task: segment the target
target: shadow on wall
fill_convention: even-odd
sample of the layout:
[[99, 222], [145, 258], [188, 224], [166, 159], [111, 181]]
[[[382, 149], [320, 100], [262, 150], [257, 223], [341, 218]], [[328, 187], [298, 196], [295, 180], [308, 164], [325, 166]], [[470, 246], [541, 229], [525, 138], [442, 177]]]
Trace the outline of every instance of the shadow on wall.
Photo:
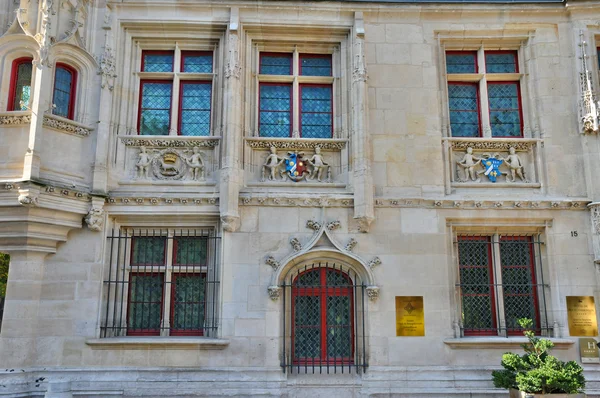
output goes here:
[[0, 331], [1, 329], [4, 307], [4, 303], [5, 299], [7, 282], [8, 278], [8, 269], [10, 260], [10, 256], [8, 254], [0, 253]]

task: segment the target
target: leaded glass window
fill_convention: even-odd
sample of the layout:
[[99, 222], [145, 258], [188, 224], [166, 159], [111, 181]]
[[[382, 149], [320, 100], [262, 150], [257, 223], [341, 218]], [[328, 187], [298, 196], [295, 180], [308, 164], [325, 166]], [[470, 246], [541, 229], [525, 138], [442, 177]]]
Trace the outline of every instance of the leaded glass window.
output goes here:
[[206, 287], [205, 280], [205, 274], [184, 274], [174, 273], [172, 276], [172, 288], [171, 335], [201, 335], [204, 324], [205, 312], [205, 291]]
[[330, 55], [300, 55], [300, 75], [305, 76], [332, 76], [332, 60]]
[[148, 81], [141, 81], [141, 99], [140, 122], [140, 134], [145, 135], [168, 135], [169, 131], [171, 110], [172, 82]]
[[457, 74], [466, 73], [477, 73], [477, 56], [476, 52], [447, 52], [446, 57], [446, 63], [447, 73]]
[[144, 51], [142, 55], [142, 72], [173, 72], [174, 57], [174, 53], [171, 51], [161, 52], [163, 51]]
[[163, 273], [131, 273], [129, 284], [130, 289], [129, 294], [128, 321], [128, 335], [158, 335], [160, 330], [163, 290]]
[[301, 85], [300, 89], [301, 93], [301, 136], [305, 138], [331, 138], [333, 121], [332, 106], [332, 86]]
[[181, 64], [182, 72], [191, 73], [213, 73], [213, 57], [212, 52], [182, 52], [182, 62]]
[[489, 51], [485, 53], [486, 73], [517, 73], [518, 71], [517, 55], [516, 51], [501, 51], [495, 52]]
[[495, 83], [488, 83], [488, 96], [490, 115], [490, 123], [492, 131], [492, 136], [497, 137], [517, 137], [521, 136], [521, 112], [519, 102], [519, 87], [518, 83]]
[[452, 136], [459, 137], [480, 137], [480, 132], [479, 108], [478, 93], [478, 88], [476, 84], [463, 83], [459, 84], [450, 83], [448, 86], [450, 117]]
[[209, 136], [210, 134], [211, 93], [212, 85], [208, 82], [182, 82], [180, 91], [181, 97], [181, 103], [180, 126], [179, 131], [180, 135], [191, 136]]
[[22, 58], [14, 61], [12, 67], [13, 68], [12, 72], [11, 89], [8, 107], [9, 111], [27, 110], [30, 102], [32, 73], [32, 59], [28, 58]]
[[292, 99], [292, 86], [288, 84], [273, 84], [263, 83], [260, 87], [260, 113], [259, 117], [260, 129], [260, 136], [265, 137], [288, 137], [291, 135], [292, 121], [292, 111], [291, 107]]
[[259, 68], [260, 74], [271, 75], [292, 75], [292, 54], [263, 53], [260, 57], [260, 64]]
[[53, 114], [67, 118], [73, 119], [76, 74], [75, 70], [63, 64], [57, 64], [56, 66], [53, 95]]

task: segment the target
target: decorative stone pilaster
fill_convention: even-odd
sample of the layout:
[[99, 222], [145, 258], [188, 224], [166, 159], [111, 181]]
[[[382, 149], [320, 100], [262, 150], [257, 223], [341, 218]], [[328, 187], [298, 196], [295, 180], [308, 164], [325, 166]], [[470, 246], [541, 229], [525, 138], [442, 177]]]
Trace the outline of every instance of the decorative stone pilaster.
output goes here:
[[596, 264], [600, 264], [600, 202], [594, 202], [587, 205], [590, 211], [592, 230], [592, 243], [594, 255], [594, 261]]
[[352, 57], [353, 61], [352, 96], [352, 143], [354, 206], [354, 218], [357, 220], [360, 232], [368, 232], [374, 217], [373, 181], [371, 172], [369, 148], [368, 133], [367, 73], [365, 55], [364, 24], [362, 12], [355, 12], [355, 22], [352, 34]]
[[594, 96], [593, 91], [592, 80], [590, 71], [588, 69], [588, 57], [586, 49], [587, 43], [586, 43], [583, 31], [580, 31], [580, 58], [580, 95], [581, 95], [579, 103], [580, 107], [580, 128], [582, 133], [586, 134], [597, 133], [598, 131], [598, 120], [599, 114], [598, 109], [598, 105]]
[[240, 56], [242, 48], [239, 29], [239, 10], [236, 6], [231, 8], [227, 37], [227, 46], [226, 53], [228, 57], [226, 62], [224, 104], [223, 152], [220, 187], [220, 212], [222, 224], [225, 231], [234, 232], [239, 228], [239, 191], [242, 184], [242, 176], [240, 156], [242, 149], [242, 128], [241, 124], [242, 108], [242, 88], [240, 78]]

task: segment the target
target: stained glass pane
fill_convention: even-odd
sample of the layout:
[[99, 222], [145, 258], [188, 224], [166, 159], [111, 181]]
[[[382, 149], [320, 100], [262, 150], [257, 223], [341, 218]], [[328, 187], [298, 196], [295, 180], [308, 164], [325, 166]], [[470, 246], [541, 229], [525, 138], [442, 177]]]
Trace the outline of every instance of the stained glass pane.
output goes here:
[[166, 238], [161, 236], [150, 236], [146, 237], [137, 237], [133, 238], [132, 245], [131, 265], [134, 266], [153, 266], [164, 265], [165, 259], [165, 250]]
[[490, 250], [490, 243], [488, 238], [480, 239], [468, 239], [459, 237], [458, 245], [459, 267], [462, 301], [462, 318], [465, 331], [481, 332], [486, 330], [492, 330], [495, 326], [492, 307], [492, 286], [490, 270], [491, 266]]
[[29, 61], [22, 63], [18, 64], [16, 81], [15, 88], [15, 92], [14, 101], [12, 105], [12, 110], [27, 110], [30, 100], [30, 96], [32, 73], [32, 63]]
[[183, 54], [183, 62], [182, 71], [189, 73], [212, 73], [213, 69], [213, 58], [212, 54], [195, 55], [189, 54]]
[[294, 283], [294, 287], [317, 287], [321, 285], [320, 276], [320, 268], [314, 268], [316, 269], [309, 270], [302, 273], [297, 277]]
[[534, 320], [534, 329], [539, 327], [536, 311], [535, 298], [536, 294], [533, 277], [533, 270], [532, 247], [530, 237], [512, 238], [502, 239], [500, 245], [500, 252], [502, 276], [504, 299], [504, 308], [506, 325], [509, 331], [512, 329], [519, 329], [518, 319], [523, 318], [529, 318]]
[[289, 137], [291, 126], [291, 85], [263, 85], [260, 86], [260, 137]]
[[301, 69], [300, 74], [306, 76], [332, 76], [332, 67], [331, 56], [311, 56], [301, 55], [300, 58]]
[[201, 331], [204, 326], [205, 306], [205, 278], [204, 274], [174, 274], [173, 281], [173, 310], [171, 327], [173, 331]]
[[347, 275], [340, 271], [329, 269], [326, 274], [326, 283], [328, 287], [333, 286], [347, 286], [352, 285], [352, 283], [347, 276]]
[[71, 89], [73, 82], [73, 76], [72, 72], [63, 67], [57, 66], [56, 69], [55, 76], [53, 100], [53, 114], [67, 118], [69, 117], [69, 109], [71, 98]]
[[184, 266], [189, 265], [205, 265], [207, 257], [207, 247], [208, 239], [201, 237], [174, 237], [174, 251], [175, 249], [174, 265]]
[[162, 83], [156, 83], [142, 82], [142, 89], [140, 129], [140, 134], [145, 135], [169, 135], [171, 103], [172, 83], [168, 82]]
[[447, 73], [451, 74], [454, 73], [477, 73], [476, 66], [476, 52], [466, 52], [464, 53], [446, 53], [446, 61]]
[[130, 278], [129, 303], [128, 310], [128, 326], [129, 332], [134, 332], [153, 331], [158, 332], [160, 328], [163, 287], [163, 281], [162, 274], [132, 274]]
[[490, 123], [492, 131], [492, 136], [499, 137], [519, 137], [522, 135], [521, 128], [519, 97], [518, 83], [514, 83], [488, 84], [488, 95], [490, 111]]
[[268, 55], [261, 55], [260, 60], [260, 65], [259, 69], [261, 74], [278, 75], [291, 75], [292, 71], [292, 54], [286, 54], [276, 55], [270, 54]]
[[320, 296], [296, 296], [294, 299], [294, 355], [295, 360], [309, 358], [318, 360], [321, 356], [321, 336], [320, 313]]
[[486, 71], [488, 73], [517, 73], [517, 56], [516, 52], [510, 52], [508, 53], [485, 53]]
[[304, 138], [332, 138], [332, 90], [331, 86], [305, 86], [301, 86], [301, 136]]
[[174, 58], [173, 53], [167, 54], [161, 54], [143, 53], [143, 72], [173, 72], [173, 60]]
[[349, 296], [327, 296], [327, 357], [336, 359], [349, 358], [352, 356], [352, 340], [351, 309]]
[[449, 83], [448, 88], [450, 119], [452, 136], [457, 137], [480, 137], [479, 123], [478, 92], [477, 85], [473, 84], [455, 84]]
[[211, 84], [201, 83], [203, 84], [193, 83], [182, 83], [181, 87], [182, 93], [181, 114], [180, 129], [179, 134], [187, 136], [210, 136], [210, 130], [211, 96]]

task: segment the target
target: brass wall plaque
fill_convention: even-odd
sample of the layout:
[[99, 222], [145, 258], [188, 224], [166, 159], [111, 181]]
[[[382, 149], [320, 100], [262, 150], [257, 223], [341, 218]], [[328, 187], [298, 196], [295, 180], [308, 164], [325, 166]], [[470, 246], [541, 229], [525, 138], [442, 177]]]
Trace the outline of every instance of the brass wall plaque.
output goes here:
[[598, 335], [598, 330], [595, 304], [593, 296], [566, 296], [568, 317], [569, 332], [571, 336], [588, 336], [590, 337]]
[[581, 361], [583, 363], [600, 363], [600, 357], [598, 347], [594, 338], [579, 338], [579, 345]]
[[425, 336], [424, 308], [423, 305], [423, 296], [395, 296], [396, 314], [396, 336]]

